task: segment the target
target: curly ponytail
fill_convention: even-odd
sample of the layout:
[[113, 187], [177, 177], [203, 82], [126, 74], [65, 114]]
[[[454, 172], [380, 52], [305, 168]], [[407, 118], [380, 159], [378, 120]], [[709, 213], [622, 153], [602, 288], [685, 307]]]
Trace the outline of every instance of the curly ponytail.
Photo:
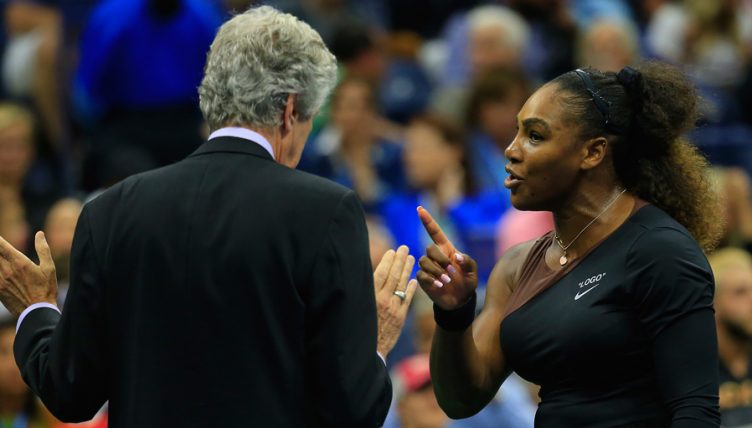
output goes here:
[[569, 119], [580, 127], [581, 136], [586, 139], [606, 135], [612, 145], [614, 168], [618, 178], [628, 191], [661, 208], [687, 228], [704, 250], [709, 251], [715, 246], [721, 236], [723, 225], [717, 217], [720, 207], [720, 200], [710, 181], [707, 162], [700, 152], [682, 136], [695, 126], [698, 115], [699, 98], [691, 82], [676, 68], [659, 62], [645, 62], [632, 69], [626, 79], [623, 71], [619, 74], [589, 69], [585, 71], [592, 82], [596, 94], [605, 101], [607, 112], [599, 111], [576, 72], [565, 73], [553, 81], [565, 94], [561, 98], [569, 114]]

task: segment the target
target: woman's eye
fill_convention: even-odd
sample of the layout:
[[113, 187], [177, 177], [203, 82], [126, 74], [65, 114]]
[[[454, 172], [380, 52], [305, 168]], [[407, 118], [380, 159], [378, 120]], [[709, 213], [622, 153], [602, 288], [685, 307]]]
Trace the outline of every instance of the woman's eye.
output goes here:
[[541, 135], [534, 131], [530, 131], [529, 133], [529, 137], [531, 141], [535, 142], [542, 141], [543, 139], [543, 137]]

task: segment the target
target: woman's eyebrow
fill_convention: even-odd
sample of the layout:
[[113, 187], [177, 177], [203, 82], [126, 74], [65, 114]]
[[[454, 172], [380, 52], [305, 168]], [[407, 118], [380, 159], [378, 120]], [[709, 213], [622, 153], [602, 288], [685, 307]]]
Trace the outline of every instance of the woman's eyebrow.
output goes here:
[[529, 128], [535, 125], [537, 125], [543, 128], [545, 132], [549, 132], [552, 130], [551, 129], [547, 122], [542, 119], [538, 118], [528, 118], [524, 120], [523, 119], [522, 123], [525, 128]]

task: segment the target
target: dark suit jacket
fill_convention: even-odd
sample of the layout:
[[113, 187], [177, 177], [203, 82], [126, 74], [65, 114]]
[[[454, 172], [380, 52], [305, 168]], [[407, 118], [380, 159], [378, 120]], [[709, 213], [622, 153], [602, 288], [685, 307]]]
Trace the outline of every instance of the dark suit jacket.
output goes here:
[[391, 400], [391, 386], [385, 366], [376, 353], [377, 327], [372, 271], [362, 208], [355, 194], [341, 185], [277, 164], [264, 149], [251, 141], [225, 137], [211, 140], [180, 163], [126, 179], [86, 205], [76, 228], [71, 265], [71, 282], [62, 317], [50, 309], [34, 309], [22, 323], [15, 342], [15, 357], [26, 381], [56, 416], [67, 421], [87, 420], [109, 399], [111, 427], [374, 427], [382, 424]]

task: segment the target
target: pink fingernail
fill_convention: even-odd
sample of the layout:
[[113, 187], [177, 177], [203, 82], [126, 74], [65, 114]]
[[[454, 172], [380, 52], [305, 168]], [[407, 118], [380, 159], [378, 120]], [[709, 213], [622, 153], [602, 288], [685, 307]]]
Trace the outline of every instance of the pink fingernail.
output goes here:
[[459, 252], [455, 253], [455, 255], [456, 260], [460, 263], [463, 263], [464, 261], [464, 256], [460, 253]]
[[437, 280], [435, 280], [433, 284], [438, 288], [442, 288], [444, 284], [441, 282]]
[[447, 271], [452, 275], [456, 273], [457, 272], [453, 265], [448, 265], [447, 267]]
[[442, 274], [440, 278], [443, 283], [447, 284], [451, 282], [451, 278], [446, 274]]

